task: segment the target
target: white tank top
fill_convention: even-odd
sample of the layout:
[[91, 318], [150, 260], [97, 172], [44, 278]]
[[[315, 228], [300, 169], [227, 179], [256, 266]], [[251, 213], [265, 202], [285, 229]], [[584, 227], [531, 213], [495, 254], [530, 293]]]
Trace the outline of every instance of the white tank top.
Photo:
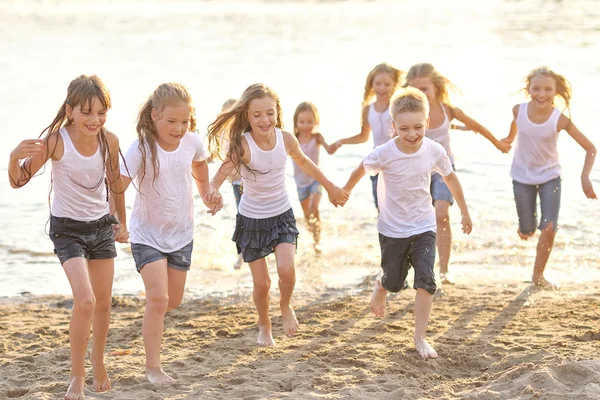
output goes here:
[[[318, 167], [319, 163], [320, 148], [317, 140], [317, 136], [313, 135], [308, 143], [299, 143], [301, 149], [308, 158], [310, 158]], [[307, 174], [294, 162], [294, 178], [297, 186], [302, 188], [310, 186], [316, 180]]]
[[393, 137], [393, 132], [391, 122], [392, 122], [392, 118], [389, 112], [389, 108], [380, 113], [375, 110], [375, 103], [373, 103], [369, 106], [368, 115], [368, 122], [372, 130], [374, 143], [374, 148], [384, 144], [388, 141]]
[[528, 103], [522, 103], [519, 107], [517, 119], [517, 137], [511, 171], [511, 178], [520, 183], [536, 185], [545, 183], [553, 179], [560, 177], [561, 169], [557, 147], [558, 132], [557, 127], [561, 112], [555, 108], [548, 120], [541, 124], [532, 123], [528, 116]]
[[109, 207], [106, 196], [105, 177], [105, 169], [99, 145], [94, 155], [87, 157], [80, 154], [74, 146], [66, 129], [62, 128], [58, 131], [62, 138], [64, 149], [62, 158], [58, 161], [52, 160], [53, 197], [51, 204], [51, 214], [56, 217], [69, 218], [80, 221], [91, 221], [96, 220], [109, 213]]
[[439, 103], [442, 109], [444, 114], [444, 120], [438, 128], [426, 129], [425, 136], [429, 138], [442, 145], [446, 151], [448, 156], [453, 164], [454, 162], [453, 155], [450, 146], [450, 121], [448, 117], [446, 112], [446, 108], [443, 103]]
[[275, 147], [268, 151], [261, 150], [254, 141], [249, 131], [243, 134], [248, 143], [250, 151], [250, 161], [248, 165], [250, 172], [243, 164], [240, 170], [243, 182], [244, 192], [240, 202], [238, 212], [243, 216], [256, 219], [270, 218], [281, 214], [292, 207], [286, 190], [285, 177], [288, 155], [286, 151], [282, 130], [275, 128], [276, 142]]

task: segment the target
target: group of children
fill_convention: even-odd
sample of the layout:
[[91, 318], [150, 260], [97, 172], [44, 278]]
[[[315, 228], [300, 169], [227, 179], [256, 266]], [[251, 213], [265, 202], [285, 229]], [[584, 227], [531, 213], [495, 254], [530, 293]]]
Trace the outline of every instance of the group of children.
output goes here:
[[[589, 177], [595, 157], [595, 147], [554, 104], [559, 96], [568, 110], [571, 89], [565, 78], [544, 67], [533, 70], [527, 77], [525, 89], [531, 101], [513, 107], [514, 118], [508, 137], [501, 140], [449, 102], [448, 90], [455, 87], [429, 63], [412, 66], [406, 74], [388, 64], [379, 64], [367, 75], [360, 134], [328, 144], [316, 130], [320, 117], [313, 103], [301, 103], [295, 112], [293, 134], [282, 130], [282, 112], [278, 95], [263, 83], [249, 86], [236, 101], [229, 101], [208, 129], [209, 149], [205, 148], [201, 137], [194, 133], [196, 122], [191, 97], [185, 86], [169, 82], [159, 86], [142, 106], [137, 119], [137, 138], [119, 164], [119, 139], [103, 127], [111, 104], [108, 90], [97, 76], [80, 76], [70, 83], [64, 103], [42, 139], [24, 140], [11, 152], [8, 171], [12, 187], [23, 187], [50, 158], [54, 193], [51, 205], [50, 237], [73, 291], [73, 311], [69, 332], [71, 352], [71, 380], [65, 399], [83, 399], [85, 380], [85, 356], [91, 328], [93, 333], [91, 356], [94, 390], [103, 391], [111, 388], [104, 364], [104, 352], [109, 327], [116, 241], [124, 243], [130, 241], [135, 265], [145, 285], [146, 301], [142, 330], [146, 357], [146, 376], [151, 383], [162, 384], [173, 381], [162, 369], [160, 354], [166, 312], [180, 305], [193, 250], [193, 182], [212, 216], [222, 208], [223, 202], [219, 189], [227, 178], [243, 184], [243, 196], [237, 187], [236, 199], [239, 203], [233, 239], [242, 260], [249, 264], [254, 283], [253, 296], [258, 315], [258, 345], [274, 345], [269, 308], [270, 278], [265, 256], [275, 253], [283, 328], [288, 336], [294, 336], [299, 324], [290, 303], [295, 284], [295, 253], [298, 231], [285, 183], [287, 158], [293, 159], [299, 198], [316, 246], [319, 241], [320, 221], [318, 206], [323, 186], [335, 207], [345, 205], [355, 185], [367, 173], [372, 177], [374, 202], [379, 212], [378, 225], [382, 273], [375, 281], [371, 301], [372, 312], [384, 316], [387, 292], [403, 290], [409, 267], [415, 269], [415, 347], [424, 359], [438, 356], [425, 337], [436, 286], [434, 268], [436, 245], [439, 252], [440, 276], [446, 282], [451, 243], [448, 209], [455, 199], [461, 211], [463, 232], [469, 234], [473, 226], [462, 189], [454, 169], [449, 132], [454, 118], [465, 125], [458, 128], [480, 133], [506, 154], [517, 139], [511, 170], [521, 239], [531, 237], [536, 229], [536, 203], [539, 192], [541, 207], [540, 235], [532, 282], [540, 287], [550, 287], [543, 274], [555, 236], [560, 200], [560, 167], [556, 145], [558, 133], [564, 129], [587, 151], [581, 178], [585, 196], [596, 199]], [[320, 145], [332, 154], [342, 145], [366, 142], [373, 131], [374, 148], [353, 171], [344, 187], [335, 186], [317, 167]], [[128, 227], [125, 215], [124, 193], [133, 181], [137, 195]], [[207, 160], [218, 157], [224, 160], [210, 181]]]

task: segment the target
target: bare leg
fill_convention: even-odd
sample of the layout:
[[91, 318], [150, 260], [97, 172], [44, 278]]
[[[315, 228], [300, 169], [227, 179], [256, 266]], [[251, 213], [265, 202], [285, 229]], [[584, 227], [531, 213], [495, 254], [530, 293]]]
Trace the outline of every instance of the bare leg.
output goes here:
[[104, 353], [106, 345], [111, 315], [112, 292], [112, 288], [114, 273], [114, 258], [109, 259], [93, 260], [88, 261], [90, 281], [96, 301], [92, 322], [92, 343], [91, 360], [93, 373], [94, 391], [101, 392], [110, 389], [111, 385], [104, 364]]
[[448, 274], [448, 268], [452, 242], [452, 236], [449, 218], [449, 211], [450, 203], [442, 200], [434, 201], [437, 223], [436, 242], [438, 250], [439, 270], [442, 283], [451, 284], [453, 283]]
[[414, 342], [417, 350], [423, 359], [436, 358], [439, 356], [426, 340], [426, 331], [432, 307], [433, 297], [430, 293], [423, 289], [418, 288], [415, 298], [415, 331]]
[[262, 258], [249, 263], [252, 274], [254, 287], [253, 290], [253, 298], [258, 314], [259, 336], [258, 334], [257, 344], [261, 346], [271, 346], [275, 345], [272, 335], [272, 326], [269, 314], [269, 293], [271, 282], [269, 275], [268, 266], [265, 258]]
[[294, 311], [291, 306], [291, 297], [296, 283], [294, 261], [295, 245], [290, 243], [281, 243], [275, 247], [275, 254], [277, 263], [277, 267], [279, 279], [278, 284], [280, 292], [280, 307], [282, 315], [283, 325], [285, 332], [288, 337], [294, 336], [298, 329], [298, 322]]
[[377, 316], [382, 317], [385, 315], [386, 303], [387, 293], [386, 289], [382, 286], [381, 281], [381, 277], [376, 277], [375, 281], [370, 304], [372, 312]]
[[168, 290], [169, 280], [168, 282], [167, 259], [162, 259], [157, 261], [147, 264], [141, 269], [142, 278], [144, 282], [146, 295], [146, 304], [142, 329], [146, 358], [146, 377], [150, 383], [158, 385], [167, 384], [175, 380], [162, 370], [162, 364], [160, 358], [160, 352], [164, 329], [164, 317], [169, 303]]
[[185, 286], [187, 275], [187, 271], [178, 270], [174, 268], [167, 268], [168, 280], [168, 296], [169, 300], [168, 303], [167, 312], [172, 310], [178, 307], [181, 303], [184, 294]]
[[308, 216], [309, 225], [312, 225], [311, 231], [313, 236], [315, 251], [318, 254], [320, 254], [320, 242], [321, 224], [320, 215], [318, 207], [322, 196], [320, 193], [312, 193], [309, 197]]
[[95, 299], [89, 276], [87, 262], [84, 258], [76, 257], [68, 260], [62, 265], [69, 281], [73, 294], [73, 306], [72, 315], [69, 327], [69, 338], [71, 353], [71, 378], [69, 387], [65, 396], [65, 400], [79, 400], [84, 398], [85, 376], [85, 357], [90, 335], [92, 316], [95, 306]]
[[540, 288], [549, 289], [555, 288], [555, 285], [545, 279], [543, 275], [552, 249], [556, 233], [553, 224], [549, 223], [542, 231], [538, 241], [537, 250], [532, 279], [533, 283]]

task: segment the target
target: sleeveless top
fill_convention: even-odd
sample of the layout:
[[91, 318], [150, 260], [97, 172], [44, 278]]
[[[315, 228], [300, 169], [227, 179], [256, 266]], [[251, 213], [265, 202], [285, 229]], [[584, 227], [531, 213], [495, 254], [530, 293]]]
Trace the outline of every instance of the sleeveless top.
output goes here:
[[[305, 155], [309, 158], [317, 165], [319, 165], [319, 161], [320, 149], [316, 135], [313, 135], [308, 143], [299, 143], [301, 149]], [[315, 182], [315, 179], [307, 174], [294, 162], [294, 177], [297, 187], [303, 188], [309, 186]]]
[[368, 122], [373, 133], [374, 148], [384, 144], [393, 137], [393, 132], [391, 122], [392, 122], [392, 118], [389, 112], [389, 108], [380, 113], [375, 110], [375, 103], [371, 103], [368, 110]]
[[520, 104], [516, 123], [518, 131], [511, 171], [511, 178], [520, 183], [536, 185], [545, 183], [553, 179], [560, 177], [561, 169], [557, 147], [558, 132], [557, 125], [562, 112], [555, 108], [548, 120], [541, 124], [532, 123], [528, 116], [528, 103]]
[[65, 128], [60, 128], [59, 133], [63, 141], [64, 151], [61, 160], [51, 160], [53, 196], [51, 204], [51, 214], [56, 217], [69, 218], [80, 221], [94, 221], [109, 213], [105, 181], [106, 168], [103, 162], [100, 145], [92, 156], [88, 157], [81, 155], [76, 149]]
[[446, 108], [443, 103], [440, 103], [444, 114], [444, 120], [440, 126], [436, 128], [432, 128], [426, 129], [425, 136], [438, 143], [442, 145], [446, 151], [448, 156], [453, 164], [454, 160], [450, 145], [450, 121], [448, 117], [446, 112]]
[[290, 209], [291, 205], [286, 189], [285, 178], [288, 155], [286, 151], [282, 130], [275, 128], [276, 143], [273, 149], [267, 151], [260, 149], [251, 136], [250, 131], [242, 134], [247, 140], [250, 151], [250, 160], [248, 164], [249, 170], [243, 164], [240, 170], [244, 188], [244, 192], [240, 202], [238, 212], [243, 216], [256, 219], [262, 219], [277, 216]]

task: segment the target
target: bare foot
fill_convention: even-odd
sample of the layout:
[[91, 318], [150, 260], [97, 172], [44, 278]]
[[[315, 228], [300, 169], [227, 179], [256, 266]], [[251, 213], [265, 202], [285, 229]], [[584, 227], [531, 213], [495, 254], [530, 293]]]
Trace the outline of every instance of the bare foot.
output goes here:
[[559, 287], [555, 284], [547, 280], [542, 276], [542, 277], [535, 279], [534, 277], [533, 281], [533, 285], [538, 289], [544, 290], [548, 290], [552, 291], [553, 290], [557, 290]]
[[317, 242], [314, 246], [315, 255], [318, 257], [320, 256], [322, 252], [321, 245], [318, 243]]
[[284, 330], [289, 338], [290, 337], [294, 336], [298, 329], [298, 322], [295, 313], [292, 308], [288, 305], [287, 307], [283, 307], [281, 308], [283, 324]]
[[522, 241], [523, 240], [527, 240], [532, 236], [533, 236], [535, 232], [527, 234], [522, 233], [519, 229], [518, 232], [517, 230], [518, 234]]
[[257, 341], [258, 346], [274, 346], [275, 342], [272, 336], [272, 330], [270, 322], [268, 325], [260, 325], [259, 323], [259, 333]]
[[153, 368], [147, 368], [146, 377], [149, 382], [155, 385], [166, 385], [171, 383], [175, 381], [175, 380], [163, 371], [161, 367], [155, 367]]
[[446, 273], [440, 273], [440, 280], [442, 284], [454, 285], [455, 283], [454, 279], [452, 277], [449, 272], [444, 272]]
[[375, 281], [375, 286], [372, 294], [370, 306], [372, 311], [376, 316], [383, 317], [385, 314], [386, 302], [387, 292], [381, 284], [379, 276]]
[[95, 392], [103, 392], [111, 388], [111, 384], [109, 379], [103, 362], [102, 361], [97, 364], [95, 364], [93, 359], [91, 359], [92, 363], [93, 377], [93, 384]]
[[423, 359], [430, 359], [437, 358], [438, 354], [425, 339], [417, 340], [415, 339], [414, 343], [417, 350]]
[[242, 254], [238, 254], [238, 256], [233, 266], [234, 270], [239, 270], [241, 267], [243, 263], [243, 259]]
[[66, 400], [83, 400], [84, 398], [85, 376], [76, 376], [71, 378], [70, 384], [64, 398]]

